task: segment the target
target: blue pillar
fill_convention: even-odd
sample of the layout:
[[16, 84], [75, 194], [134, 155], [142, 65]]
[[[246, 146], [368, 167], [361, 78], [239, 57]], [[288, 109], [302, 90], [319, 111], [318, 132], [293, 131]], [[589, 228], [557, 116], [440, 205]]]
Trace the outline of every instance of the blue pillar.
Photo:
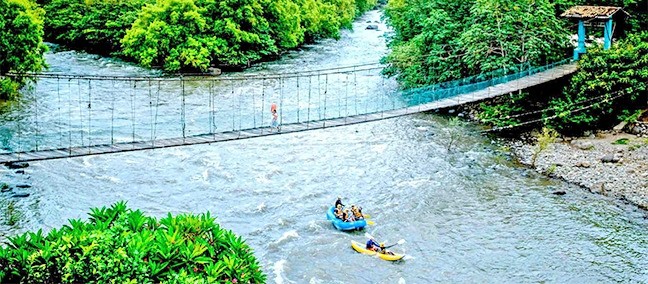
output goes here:
[[606, 50], [610, 48], [611, 47], [612, 39], [612, 30], [613, 22], [612, 18], [609, 18], [606, 22], [604, 28], [604, 49]]
[[574, 53], [573, 58], [574, 60], [578, 60], [580, 54], [584, 54], [586, 52], [585, 43], [585, 28], [583, 20], [579, 19], [578, 26], [578, 45], [576, 49], [574, 49]]

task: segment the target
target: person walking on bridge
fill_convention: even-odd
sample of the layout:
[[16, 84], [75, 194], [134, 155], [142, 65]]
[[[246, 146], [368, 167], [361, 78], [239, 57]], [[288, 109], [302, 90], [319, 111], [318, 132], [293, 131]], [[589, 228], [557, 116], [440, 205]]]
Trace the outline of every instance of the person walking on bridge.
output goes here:
[[277, 107], [276, 103], [272, 103], [271, 108], [272, 119], [270, 131], [271, 133], [273, 129], [276, 129], [278, 132], [279, 130], [279, 124], [278, 120]]

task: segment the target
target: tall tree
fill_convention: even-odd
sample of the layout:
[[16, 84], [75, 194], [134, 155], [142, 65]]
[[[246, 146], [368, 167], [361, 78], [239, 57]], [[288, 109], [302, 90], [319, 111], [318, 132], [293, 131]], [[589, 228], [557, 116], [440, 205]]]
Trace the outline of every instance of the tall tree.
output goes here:
[[36, 4], [28, 0], [0, 0], [0, 99], [7, 99], [13, 96], [17, 91], [25, 82], [23, 79], [14, 79], [2, 76], [8, 72], [20, 72], [39, 71], [45, 67], [45, 61], [43, 55], [47, 48], [42, 42], [43, 32], [43, 20], [44, 11], [36, 6]]

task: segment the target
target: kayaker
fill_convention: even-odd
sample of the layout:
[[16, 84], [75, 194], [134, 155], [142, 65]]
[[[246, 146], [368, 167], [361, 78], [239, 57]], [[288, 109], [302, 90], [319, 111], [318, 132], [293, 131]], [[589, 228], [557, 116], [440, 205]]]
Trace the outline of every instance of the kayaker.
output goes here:
[[338, 196], [336, 202], [335, 201], [335, 206], [337, 209], [338, 205], [342, 205], [340, 206], [344, 207], [344, 204], [342, 204], [341, 198], [342, 197]]
[[356, 205], [351, 205], [351, 211], [353, 214], [356, 220], [364, 219], [364, 217], [361, 211], [361, 208], [359, 207], [354, 206]]
[[366, 244], [366, 249], [369, 250], [374, 251], [378, 251], [380, 248], [378, 243], [373, 239], [369, 239]]
[[389, 251], [385, 248], [385, 244], [384, 243], [380, 243], [380, 253], [384, 254], [393, 255], [394, 255], [394, 253], [390, 251]]

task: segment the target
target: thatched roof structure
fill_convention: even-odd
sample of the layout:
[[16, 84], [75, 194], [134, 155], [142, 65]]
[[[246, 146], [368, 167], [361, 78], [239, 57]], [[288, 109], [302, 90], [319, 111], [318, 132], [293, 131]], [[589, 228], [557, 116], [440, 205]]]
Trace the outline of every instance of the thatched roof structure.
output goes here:
[[608, 19], [612, 17], [620, 11], [627, 16], [631, 16], [620, 7], [606, 6], [575, 6], [570, 8], [561, 14], [562, 17], [582, 19]]

